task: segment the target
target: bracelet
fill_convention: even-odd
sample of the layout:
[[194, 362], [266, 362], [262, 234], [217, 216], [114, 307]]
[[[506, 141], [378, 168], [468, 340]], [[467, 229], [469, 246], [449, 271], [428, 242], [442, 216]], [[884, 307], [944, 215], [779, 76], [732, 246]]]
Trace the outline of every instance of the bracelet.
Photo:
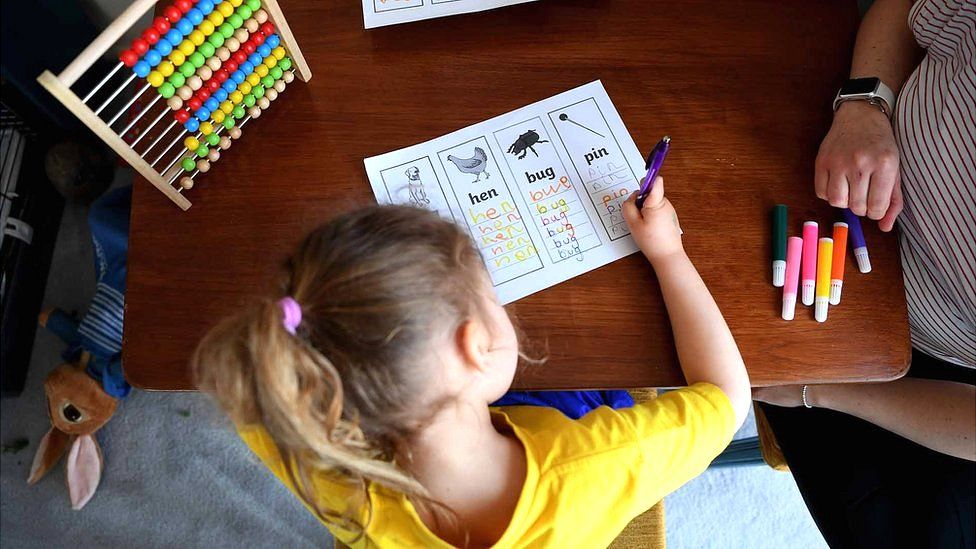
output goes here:
[[814, 407], [809, 403], [808, 398], [808, 385], [803, 385], [801, 393], [802, 402], [803, 406], [810, 409]]

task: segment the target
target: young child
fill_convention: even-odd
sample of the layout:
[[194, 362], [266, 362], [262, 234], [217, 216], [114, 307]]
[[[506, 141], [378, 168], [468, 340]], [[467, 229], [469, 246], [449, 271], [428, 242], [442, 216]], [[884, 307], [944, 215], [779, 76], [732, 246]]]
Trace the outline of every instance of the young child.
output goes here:
[[659, 178], [640, 212], [631, 196], [623, 209], [634, 238], [654, 268], [667, 305], [682, 368], [689, 386], [627, 409], [598, 408], [576, 421], [545, 407], [488, 408], [511, 386], [520, 351], [513, 323], [498, 303], [478, 252], [462, 229], [425, 211], [404, 207], [371, 207], [337, 217], [309, 234], [289, 261], [280, 292], [219, 323], [202, 341], [192, 361], [200, 388], [211, 393], [236, 424], [243, 439], [284, 484], [297, 493], [343, 543], [356, 547], [606, 547], [632, 519], [705, 469], [728, 444], [751, 404], [749, 382], [739, 351], [713, 299], [683, 249], [677, 219]]

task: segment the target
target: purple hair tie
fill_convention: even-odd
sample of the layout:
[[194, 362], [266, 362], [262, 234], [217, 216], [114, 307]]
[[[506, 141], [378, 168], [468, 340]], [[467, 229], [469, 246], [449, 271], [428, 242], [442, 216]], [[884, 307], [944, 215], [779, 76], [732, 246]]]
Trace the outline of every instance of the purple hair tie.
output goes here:
[[302, 313], [300, 305], [290, 296], [280, 299], [278, 302], [283, 314], [283, 326], [291, 335], [296, 335], [296, 330], [302, 319]]

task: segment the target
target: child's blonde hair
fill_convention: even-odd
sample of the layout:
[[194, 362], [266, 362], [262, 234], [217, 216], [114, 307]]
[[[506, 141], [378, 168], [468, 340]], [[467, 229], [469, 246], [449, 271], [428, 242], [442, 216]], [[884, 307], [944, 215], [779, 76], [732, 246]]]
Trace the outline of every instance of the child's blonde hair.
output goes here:
[[[376, 482], [405, 494], [424, 505], [434, 505], [425, 489], [393, 460], [401, 443], [435, 412], [439, 404], [420, 400], [436, 371], [423, 365], [436, 333], [453, 333], [465, 320], [484, 317], [485, 269], [471, 239], [456, 226], [425, 210], [396, 206], [376, 206], [341, 215], [310, 233], [287, 262], [279, 294], [253, 304], [219, 323], [203, 338], [191, 361], [198, 388], [212, 394], [236, 425], [261, 424], [278, 446], [299, 495], [328, 523], [363, 533], [367, 525], [318, 506], [311, 490], [310, 473], [328, 471], [358, 487], [369, 518], [368, 484]], [[301, 306], [301, 321], [292, 335], [285, 327], [279, 298], [291, 297]]]

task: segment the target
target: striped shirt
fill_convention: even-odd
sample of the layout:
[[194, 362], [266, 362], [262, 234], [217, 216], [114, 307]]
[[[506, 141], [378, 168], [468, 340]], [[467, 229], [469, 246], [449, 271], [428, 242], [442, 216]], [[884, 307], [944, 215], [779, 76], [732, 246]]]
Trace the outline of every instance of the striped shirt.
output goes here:
[[919, 45], [927, 50], [924, 58], [905, 83], [898, 98], [894, 119], [895, 135], [900, 153], [904, 208], [899, 217], [901, 253], [913, 346], [934, 357], [965, 367], [976, 368], [976, 0], [919, 0], [910, 11], [909, 24]]

